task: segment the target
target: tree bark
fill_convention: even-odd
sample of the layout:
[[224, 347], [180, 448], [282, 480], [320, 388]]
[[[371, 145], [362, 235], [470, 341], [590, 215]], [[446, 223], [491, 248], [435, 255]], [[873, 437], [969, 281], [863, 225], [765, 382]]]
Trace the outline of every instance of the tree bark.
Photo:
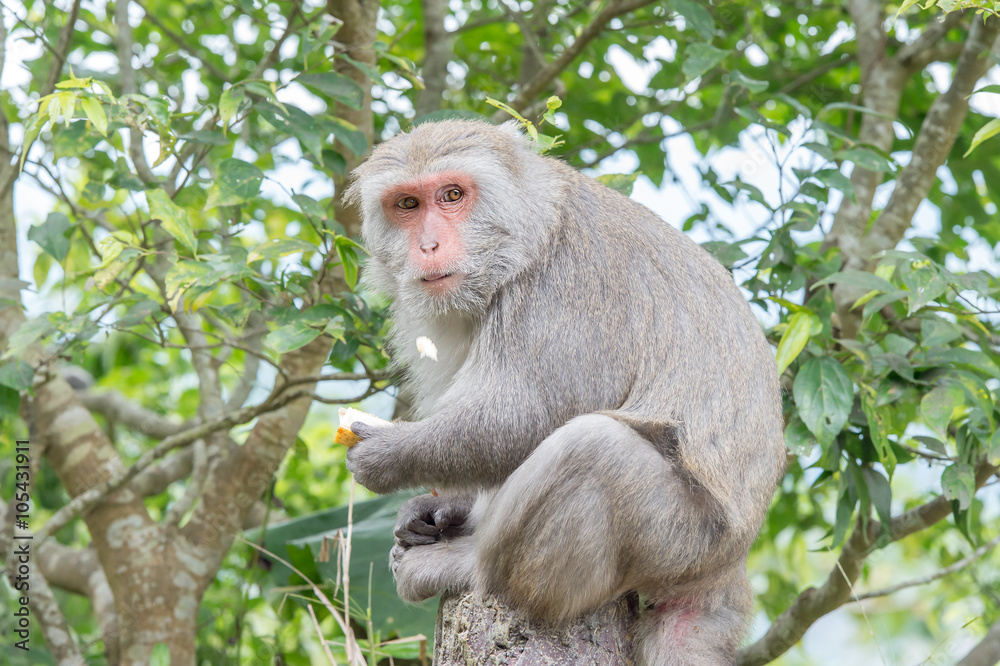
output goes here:
[[422, 76], [425, 87], [419, 92], [416, 107], [416, 118], [441, 109], [443, 94], [447, 86], [447, 66], [453, 56], [452, 36], [445, 30], [444, 19], [448, 10], [448, 0], [422, 0], [421, 5], [423, 11], [425, 56], [422, 71]]
[[997, 621], [991, 626], [983, 640], [968, 653], [956, 666], [990, 666], [1000, 663], [1000, 621]]
[[[358, 63], [372, 67], [376, 65], [376, 54], [373, 46], [377, 36], [375, 24], [379, 7], [379, 0], [327, 0], [327, 13], [343, 21], [343, 25], [337, 33], [338, 52], [345, 54]], [[374, 129], [374, 116], [371, 111], [371, 83], [366, 73], [346, 60], [339, 58], [334, 61], [335, 71], [356, 81], [364, 91], [363, 101], [360, 109], [354, 109], [338, 103], [333, 108], [334, 115], [354, 125], [365, 134], [370, 147], [373, 141]], [[336, 198], [334, 203], [336, 220], [344, 227], [346, 235], [356, 238], [360, 233], [361, 220], [357, 208], [345, 207], [342, 202], [342, 194], [347, 182], [347, 175], [362, 161], [362, 157], [355, 155], [338, 141], [334, 145], [346, 160], [346, 174], [335, 179]]]
[[635, 664], [633, 646], [639, 603], [635, 594], [626, 596], [565, 627], [557, 628], [544, 626], [507, 607], [494, 597], [483, 597], [477, 594], [451, 595], [446, 593], [441, 600], [435, 634], [434, 666], [450, 666], [518, 664], [546, 664], [602, 666], [630, 666]]

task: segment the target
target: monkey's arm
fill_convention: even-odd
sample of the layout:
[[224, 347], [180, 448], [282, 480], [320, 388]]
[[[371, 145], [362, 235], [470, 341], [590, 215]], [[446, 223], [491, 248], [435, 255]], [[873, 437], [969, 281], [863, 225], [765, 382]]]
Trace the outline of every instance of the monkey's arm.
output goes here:
[[546, 410], [526, 383], [498, 387], [495, 382], [460, 382], [441, 400], [445, 407], [420, 422], [398, 422], [380, 427], [355, 422], [352, 428], [363, 440], [347, 451], [347, 464], [357, 481], [374, 492], [385, 493], [408, 487], [469, 488], [498, 485], [523, 462], [540, 441], [558, 426], [551, 409]]

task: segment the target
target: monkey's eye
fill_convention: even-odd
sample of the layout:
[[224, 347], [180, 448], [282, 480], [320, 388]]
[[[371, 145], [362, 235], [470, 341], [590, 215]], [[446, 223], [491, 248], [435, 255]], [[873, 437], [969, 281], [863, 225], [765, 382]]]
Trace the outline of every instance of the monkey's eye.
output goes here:
[[458, 187], [454, 187], [447, 190], [442, 197], [445, 202], [453, 202], [457, 201], [462, 198], [463, 194], [462, 190]]
[[406, 197], [397, 202], [397, 206], [402, 209], [412, 209], [417, 207], [418, 203], [417, 199], [411, 196], [410, 197]]

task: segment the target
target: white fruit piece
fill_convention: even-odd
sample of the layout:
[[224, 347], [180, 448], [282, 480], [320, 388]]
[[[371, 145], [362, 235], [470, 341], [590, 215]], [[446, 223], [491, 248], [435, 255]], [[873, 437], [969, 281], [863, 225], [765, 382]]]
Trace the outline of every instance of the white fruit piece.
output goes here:
[[334, 442], [351, 448], [361, 440], [351, 429], [351, 425], [355, 422], [361, 422], [369, 425], [378, 426], [390, 425], [389, 422], [371, 414], [352, 408], [339, 408], [339, 426], [334, 438]]

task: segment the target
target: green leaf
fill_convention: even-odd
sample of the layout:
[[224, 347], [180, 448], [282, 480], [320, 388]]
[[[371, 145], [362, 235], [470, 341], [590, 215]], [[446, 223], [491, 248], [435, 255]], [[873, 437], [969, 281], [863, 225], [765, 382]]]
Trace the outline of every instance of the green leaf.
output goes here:
[[964, 395], [962, 389], [954, 385], [944, 385], [935, 388], [921, 398], [920, 411], [924, 423], [945, 440], [948, 436], [948, 426], [951, 421], [955, 407], [964, 404]]
[[875, 508], [882, 525], [883, 533], [887, 533], [891, 519], [891, 487], [888, 480], [874, 469], [866, 466], [861, 468], [862, 475], [872, 504]]
[[16, 419], [19, 415], [20, 403], [20, 392], [14, 390], [4, 386], [0, 385], [0, 425], [3, 421]]
[[698, 77], [719, 64], [728, 56], [730, 52], [705, 43], [693, 43], [686, 49], [684, 62], [681, 67], [682, 72], [689, 81]]
[[315, 118], [301, 109], [291, 104], [276, 105], [269, 102], [259, 102], [252, 107], [263, 119], [277, 131], [297, 138], [303, 149], [317, 159], [322, 159], [323, 145], [323, 137], [326, 132], [334, 132], [339, 126], [336, 119], [330, 118], [323, 121], [329, 127], [321, 131], [320, 126]]
[[751, 79], [738, 71], [734, 71], [730, 73], [730, 83], [734, 83], [744, 88], [752, 93], [758, 93], [766, 91], [770, 84], [766, 81]]
[[311, 342], [320, 335], [321, 330], [300, 322], [293, 323], [280, 327], [269, 333], [266, 339], [266, 344], [280, 354], [284, 354], [302, 347]]
[[56, 331], [55, 325], [47, 317], [43, 316], [38, 318], [24, 321], [9, 339], [7, 348], [2, 355], [0, 359], [19, 358], [30, 345]]
[[101, 103], [98, 99], [91, 97], [84, 97], [79, 101], [87, 117], [93, 125], [96, 130], [103, 136], [107, 136], [108, 124], [108, 118]]
[[903, 12], [917, 4], [920, 0], [903, 0], [898, 9], [892, 20], [895, 21]]
[[954, 323], [935, 315], [922, 318], [921, 325], [921, 342], [924, 347], [930, 348], [939, 345], [944, 345], [962, 337], [962, 332], [960, 327]]
[[822, 445], [828, 446], [847, 422], [854, 399], [853, 384], [851, 378], [839, 362], [830, 357], [813, 357], [801, 367], [793, 385], [793, 394], [800, 417]]
[[940, 297], [948, 288], [948, 283], [933, 266], [919, 267], [904, 275], [903, 282], [910, 291], [908, 302], [908, 311], [910, 315]]
[[337, 140], [342, 144], [356, 156], [362, 156], [368, 149], [368, 141], [364, 134], [360, 131], [353, 124], [338, 118], [331, 118], [330, 121], [334, 126], [333, 132]]
[[[794, 109], [806, 119], [812, 118], [812, 113], [811, 109], [797, 99], [785, 93], [778, 92], [774, 96], [775, 99], [783, 102]], [[827, 159], [832, 161], [832, 151]], [[809, 147], [810, 144], [805, 144], [805, 147]], [[829, 152], [829, 148], [825, 149]]]
[[146, 192], [147, 201], [149, 205], [150, 216], [161, 221], [162, 227], [174, 238], [190, 250], [193, 254], [197, 254], [197, 240], [193, 231], [188, 211], [176, 205], [163, 189], [154, 189]]
[[976, 132], [973, 138], [969, 149], [964, 153], [963, 157], [967, 157], [974, 149], [987, 140], [1000, 133], [1000, 118], [994, 118]]
[[258, 194], [264, 174], [257, 166], [234, 158], [228, 158], [219, 163], [216, 180], [209, 192], [205, 208], [209, 209], [221, 206], [238, 205], [246, 202]]
[[846, 198], [856, 202], [856, 196], [852, 181], [838, 170], [830, 168], [819, 171], [811, 175], [815, 178], [826, 185], [842, 192]]
[[715, 23], [711, 14], [707, 11], [703, 5], [693, 0], [668, 0], [667, 5], [669, 9], [683, 16], [687, 25], [692, 28], [706, 41], [711, 41], [715, 34]]
[[43, 224], [29, 228], [27, 238], [39, 244], [45, 252], [51, 256], [58, 262], [62, 262], [68, 253], [70, 245], [69, 237], [73, 228], [66, 216], [61, 213], [55, 212], [49, 214], [46, 220]]
[[984, 92], [1000, 94], [1000, 85], [996, 84], [990, 84], [976, 90], [972, 94], [982, 93]]
[[905, 290], [899, 289], [875, 297], [865, 304], [863, 312], [863, 317], [867, 319], [871, 315], [879, 311], [887, 305], [899, 301], [908, 296], [911, 293]]
[[836, 509], [835, 522], [831, 545], [834, 547], [838, 546], [844, 539], [851, 524], [851, 520], [853, 512], [858, 500], [857, 494], [851, 491], [849, 479], [851, 475], [841, 474], [841, 485]]
[[820, 117], [828, 111], [839, 110], [846, 110], [874, 116], [890, 122], [898, 122], [898, 118], [883, 113], [871, 108], [846, 102], [835, 102], [823, 106], [817, 116]]
[[975, 470], [970, 464], [956, 463], [945, 469], [941, 477], [941, 483], [944, 494], [947, 499], [958, 502], [960, 509], [968, 509], [971, 505], [975, 490]]
[[[833, 161], [835, 157], [834, 153], [828, 145], [816, 142], [806, 142], [802, 147], [813, 151], [828, 161]], [[839, 170], [836, 171], [840, 174]]]
[[248, 253], [246, 260], [247, 264], [263, 259], [271, 260], [293, 254], [299, 252], [310, 253], [314, 253], [319, 250], [316, 246], [308, 242], [302, 240], [284, 238], [286, 239], [272, 239], [261, 244], [256, 247]]
[[335, 242], [335, 246], [342, 263], [346, 281], [350, 289], [353, 290], [357, 283], [359, 267], [359, 263], [355, 249], [356, 245], [346, 237], [342, 236], [338, 236]]
[[241, 86], [231, 86], [221, 94], [219, 104], [219, 113], [224, 125], [228, 124], [229, 120], [235, 116], [246, 97], [246, 90]]
[[870, 438], [879, 460], [883, 465], [891, 478], [897, 461], [888, 439], [888, 433], [889, 429], [886, 423], [886, 415], [876, 404], [877, 398], [876, 391], [870, 389], [861, 391], [861, 403], [868, 425]]
[[783, 372], [799, 355], [809, 340], [814, 320], [818, 322], [818, 318], [811, 313], [799, 312], [790, 317], [777, 349], [776, 360], [779, 374]]
[[154, 318], [154, 315], [162, 312], [160, 303], [152, 300], [144, 299], [133, 304], [115, 323], [116, 327], [120, 329], [138, 325], [143, 323], [147, 323]]
[[221, 132], [205, 130], [197, 130], [178, 135], [177, 139], [189, 141], [203, 145], [218, 146], [228, 145], [230, 142]]
[[800, 456], [809, 455], [816, 443], [816, 440], [807, 427], [802, 421], [798, 414], [794, 414], [790, 420], [784, 434], [786, 448], [795, 455]]
[[606, 174], [595, 177], [595, 180], [612, 189], [617, 191], [626, 196], [630, 196], [635, 182], [641, 172], [634, 172], [630, 174]]
[[335, 72], [327, 72], [325, 73], [303, 74], [297, 77], [295, 81], [319, 91], [325, 95], [355, 110], [360, 110], [363, 101], [364, 93], [361, 87], [353, 79]]
[[987, 422], [987, 427], [991, 430], [995, 428], [994, 413], [996, 406], [990, 389], [982, 378], [970, 372], [959, 369], [954, 369], [949, 374], [949, 378], [956, 380], [964, 392], [969, 404], [975, 405], [982, 413]]
[[961, 348], [946, 348], [934, 347], [921, 356], [921, 360], [931, 366], [965, 366], [974, 370], [988, 375], [995, 378], [1000, 378], [1000, 369], [986, 353], [976, 350]]
[[157, 643], [152, 650], [150, 658], [150, 666], [171, 666], [171, 656], [168, 646], [164, 643]]
[[840, 159], [853, 162], [857, 167], [871, 171], [889, 173], [894, 171], [893, 162], [871, 149], [862, 147], [856, 147], [845, 150], [837, 151], [836, 156]]
[[31, 388], [34, 376], [34, 370], [32, 366], [23, 360], [17, 359], [14, 359], [0, 364], [0, 385], [5, 386], [16, 391], [24, 391]]
[[297, 204], [304, 214], [309, 218], [321, 221], [327, 219], [326, 211], [316, 200], [308, 196], [300, 194], [296, 194], [292, 196], [293, 201]]
[[835, 273], [834, 273], [816, 282], [814, 286], [816, 287], [827, 284], [840, 284], [864, 290], [873, 290], [886, 293], [892, 292], [896, 289], [892, 283], [870, 272], [858, 270], [849, 270]]

